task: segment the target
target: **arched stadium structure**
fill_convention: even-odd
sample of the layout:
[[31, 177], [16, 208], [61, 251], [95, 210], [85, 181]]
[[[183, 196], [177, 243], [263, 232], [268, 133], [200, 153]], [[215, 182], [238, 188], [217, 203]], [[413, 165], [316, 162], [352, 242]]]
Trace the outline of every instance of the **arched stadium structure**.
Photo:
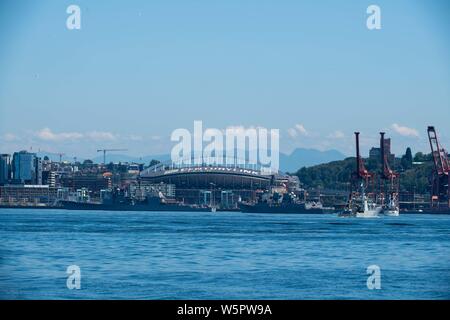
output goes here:
[[273, 172], [263, 167], [254, 165], [234, 164], [209, 164], [205, 163], [195, 164], [177, 164], [170, 162], [158, 164], [148, 168], [140, 173], [140, 184], [166, 184], [173, 185], [175, 189], [175, 196], [177, 200], [188, 204], [211, 205], [225, 208], [236, 207], [239, 201], [253, 202], [256, 198], [256, 193], [270, 188], [276, 186], [282, 186], [286, 184], [288, 177], [278, 172]]

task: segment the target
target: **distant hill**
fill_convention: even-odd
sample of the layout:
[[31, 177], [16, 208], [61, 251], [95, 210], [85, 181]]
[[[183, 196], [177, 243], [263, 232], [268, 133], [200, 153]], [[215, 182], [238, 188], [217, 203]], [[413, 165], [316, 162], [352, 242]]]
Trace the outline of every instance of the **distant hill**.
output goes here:
[[330, 162], [335, 161], [342, 160], [346, 158], [344, 154], [336, 150], [318, 151], [320, 150], [313, 149], [297, 148], [289, 155], [281, 153], [280, 156], [280, 168], [282, 171], [294, 173], [298, 170], [303, 167], [308, 167]]
[[[309, 188], [334, 189], [339, 190], [345, 190], [349, 188], [352, 173], [356, 170], [356, 157], [351, 157], [340, 161], [335, 161], [310, 167], [304, 167], [297, 171], [296, 173], [304, 187]], [[434, 164], [431, 159], [431, 155], [427, 155], [425, 159], [422, 157], [421, 161], [417, 161], [411, 166], [404, 167], [400, 158], [396, 159], [395, 163], [392, 167], [396, 172], [400, 173], [400, 192], [416, 192], [422, 194], [430, 191], [430, 178], [434, 168]], [[369, 171], [378, 175], [381, 170], [381, 164], [375, 160], [365, 159], [365, 166]]]

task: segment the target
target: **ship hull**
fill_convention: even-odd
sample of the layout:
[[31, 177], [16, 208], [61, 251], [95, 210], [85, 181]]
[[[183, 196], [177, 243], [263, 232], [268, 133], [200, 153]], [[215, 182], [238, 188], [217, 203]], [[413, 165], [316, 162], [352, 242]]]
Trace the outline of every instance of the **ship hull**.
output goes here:
[[172, 211], [180, 212], [178, 211], [187, 212], [211, 212], [211, 208], [203, 207], [193, 207], [184, 205], [170, 204], [128, 204], [112, 204], [90, 203], [82, 203], [70, 201], [61, 201], [60, 204], [62, 209], [73, 210], [90, 210], [113, 211]]
[[307, 208], [301, 204], [279, 205], [276, 206], [264, 204], [257, 204], [253, 205], [241, 204], [240, 207], [241, 211], [245, 213], [249, 213], [272, 214], [324, 214], [328, 212], [322, 208]]
[[441, 215], [450, 215], [450, 209], [441, 209], [437, 210], [426, 209], [422, 210], [402, 210], [401, 209], [400, 214], [423, 214], [428, 215], [432, 214]]

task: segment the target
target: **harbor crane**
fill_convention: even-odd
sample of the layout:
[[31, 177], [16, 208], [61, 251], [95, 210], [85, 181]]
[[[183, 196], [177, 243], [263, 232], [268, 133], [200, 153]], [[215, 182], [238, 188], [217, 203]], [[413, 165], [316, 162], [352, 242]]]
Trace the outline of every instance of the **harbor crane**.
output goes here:
[[399, 193], [399, 182], [400, 174], [392, 170], [389, 163], [388, 155], [386, 154], [385, 139], [385, 132], [380, 132], [380, 147], [381, 165], [382, 165], [380, 177], [380, 190], [381, 204], [385, 206], [385, 190], [389, 195], [390, 199], [394, 202], [396, 202], [392, 204], [398, 207]]
[[375, 174], [368, 171], [365, 166], [364, 160], [361, 155], [360, 150], [360, 142], [359, 138], [360, 136], [360, 132], [355, 132], [356, 146], [356, 170], [352, 173], [351, 182], [352, 180], [351, 186], [352, 190], [351, 193], [350, 198], [356, 197], [359, 193], [362, 187], [365, 191], [370, 185], [373, 193], [374, 186]]
[[450, 208], [450, 162], [448, 158], [448, 154], [446, 150], [440, 145], [436, 130], [434, 126], [428, 126], [428, 135], [433, 159], [434, 163], [434, 170], [432, 178], [432, 194], [431, 203], [433, 208], [439, 209], [442, 203], [446, 203], [447, 208]]
[[[351, 191], [348, 199], [347, 210], [351, 215], [360, 213], [365, 214], [378, 214], [373, 205], [375, 202], [374, 186], [375, 174], [368, 171], [360, 152], [360, 132], [355, 132], [356, 146], [356, 170], [352, 173], [351, 180]], [[366, 189], [371, 186], [370, 192], [366, 194]]]
[[127, 149], [98, 149], [97, 152], [103, 152], [103, 164], [106, 164], [106, 153], [109, 152], [127, 151], [129, 150]]
[[366, 187], [370, 182], [374, 183], [373, 182], [375, 175], [367, 170], [364, 163], [364, 159], [361, 157], [360, 150], [360, 144], [359, 140], [360, 132], [355, 132], [356, 144], [356, 170], [353, 174], [353, 181], [359, 184], [362, 180], [366, 183]]

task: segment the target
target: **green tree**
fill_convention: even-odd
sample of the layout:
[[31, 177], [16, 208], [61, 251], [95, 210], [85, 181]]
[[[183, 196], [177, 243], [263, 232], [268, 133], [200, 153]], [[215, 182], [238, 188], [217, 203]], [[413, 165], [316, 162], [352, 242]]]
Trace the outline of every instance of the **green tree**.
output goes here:
[[114, 164], [115, 163], [111, 162], [110, 163], [106, 165], [107, 170], [110, 171], [114, 171]]
[[402, 158], [401, 161], [401, 165], [404, 170], [407, 170], [412, 168], [413, 159], [412, 154], [411, 148], [408, 147], [405, 154]]
[[160, 163], [160, 161], [153, 159], [150, 161], [149, 167], [151, 167]]
[[419, 152], [415, 154], [414, 158], [414, 162], [422, 162], [431, 161], [432, 159], [431, 154], [424, 154], [421, 152]]
[[88, 167], [93, 165], [93, 161], [88, 159], [83, 161], [83, 165], [84, 167]]
[[[308, 189], [313, 188], [318, 188], [342, 190], [347, 190], [351, 179], [351, 175], [355, 170], [356, 167], [355, 158], [348, 158], [342, 161], [337, 161], [310, 167], [304, 167], [297, 171], [296, 175], [298, 176], [303, 187]], [[430, 177], [433, 171], [433, 163], [431, 160], [423, 161], [423, 164], [412, 166], [412, 160], [406, 153], [402, 159], [409, 164], [409, 169], [402, 170], [397, 171], [401, 172], [400, 183], [400, 190], [403, 192], [414, 192], [423, 194], [430, 191]], [[377, 174], [381, 168], [379, 162], [366, 161], [366, 166], [369, 171]], [[426, 154], [425, 158], [430, 157]]]

